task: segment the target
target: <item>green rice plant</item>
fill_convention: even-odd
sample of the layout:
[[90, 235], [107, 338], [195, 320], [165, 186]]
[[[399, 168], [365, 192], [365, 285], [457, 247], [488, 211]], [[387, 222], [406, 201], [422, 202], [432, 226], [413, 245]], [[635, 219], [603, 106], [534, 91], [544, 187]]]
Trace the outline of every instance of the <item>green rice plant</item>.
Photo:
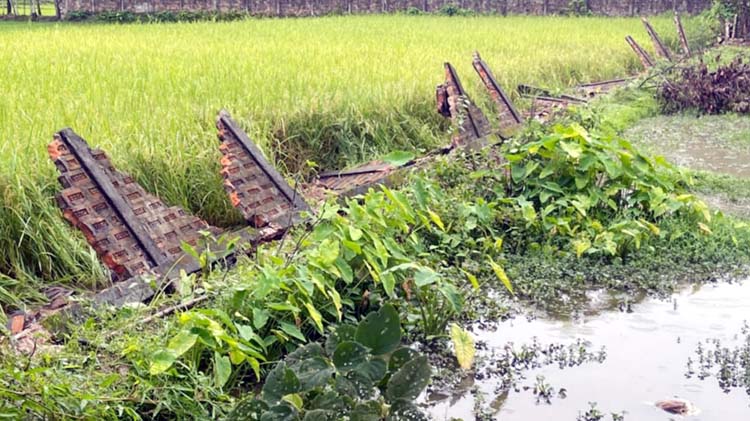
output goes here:
[[[114, 164], [171, 205], [180, 205], [219, 226], [233, 226], [242, 220], [231, 207], [221, 186], [214, 120], [217, 110], [228, 108], [265, 152], [286, 174], [305, 176], [310, 160], [326, 170], [350, 165], [396, 149], [418, 152], [447, 142], [447, 123], [434, 112], [434, 85], [442, 81], [442, 61], [454, 62], [470, 94], [477, 99], [485, 96], [471, 68], [471, 52], [479, 49], [508, 91], [521, 82], [559, 89], [580, 82], [623, 76], [639, 70], [637, 59], [622, 38], [630, 33], [648, 50], [651, 46], [638, 18], [373, 16], [352, 16], [294, 20], [246, 20], [237, 22], [117, 25], [0, 23], [0, 70], [3, 86], [0, 111], [0, 273], [23, 281], [8, 291], [24, 299], [39, 297], [38, 287], [53, 282], [85, 287], [106, 277], [80, 235], [65, 226], [55, 206], [56, 173], [44, 150], [54, 132], [68, 125], [110, 154]], [[651, 19], [667, 42], [674, 42], [674, 29], [668, 16]], [[685, 22], [691, 39], [701, 35], [691, 19]]]

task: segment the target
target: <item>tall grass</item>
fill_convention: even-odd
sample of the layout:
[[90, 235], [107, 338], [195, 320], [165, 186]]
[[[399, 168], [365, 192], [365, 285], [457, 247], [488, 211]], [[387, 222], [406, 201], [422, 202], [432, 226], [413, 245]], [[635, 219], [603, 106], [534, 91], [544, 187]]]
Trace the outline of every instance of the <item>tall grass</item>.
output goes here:
[[[329, 169], [344, 166], [392, 149], [423, 149], [444, 142], [446, 126], [434, 111], [433, 89], [442, 79], [442, 61], [454, 62], [469, 92], [479, 97], [479, 83], [470, 66], [471, 53], [478, 49], [506, 88], [527, 83], [559, 88], [582, 82], [621, 76], [638, 70], [638, 61], [622, 38], [630, 33], [647, 48], [651, 46], [637, 18], [495, 17], [465, 18], [386, 16], [364, 16], [209, 23], [111, 26], [96, 25], [0, 23], [0, 227], [0, 272], [21, 282], [8, 283], [0, 303], [10, 303], [6, 294], [29, 300], [40, 284], [55, 282], [84, 286], [103, 278], [103, 271], [78, 234], [64, 225], [52, 198], [57, 189], [55, 169], [46, 156], [45, 145], [56, 130], [68, 126], [109, 152], [115, 164], [171, 204], [184, 206], [214, 224], [227, 226], [240, 221], [226, 199], [220, 181], [214, 120], [217, 109], [228, 108], [270, 157], [289, 173], [305, 172], [307, 160]], [[674, 39], [670, 17], [652, 20], [665, 38]], [[688, 32], [697, 32], [687, 21]]]

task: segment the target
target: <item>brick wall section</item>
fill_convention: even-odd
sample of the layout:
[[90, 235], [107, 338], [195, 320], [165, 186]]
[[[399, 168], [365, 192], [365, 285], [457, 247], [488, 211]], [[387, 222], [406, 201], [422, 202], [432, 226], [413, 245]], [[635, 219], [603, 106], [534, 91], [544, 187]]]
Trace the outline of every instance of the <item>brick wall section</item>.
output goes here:
[[[82, 231], [87, 241], [110, 270], [114, 281], [119, 281], [145, 273], [150, 269], [156, 267], [158, 262], [151, 261], [123, 220], [117, 213], [100, 188], [90, 177], [80, 162], [57, 135], [54, 141], [48, 145], [48, 152], [60, 173], [59, 181], [64, 188], [56, 197], [64, 217], [75, 227]], [[147, 192], [129, 176], [116, 170], [105, 153], [98, 149], [89, 149], [92, 157], [112, 183], [138, 220], [132, 222], [140, 224], [168, 260], [175, 260], [182, 256], [181, 242], [196, 246], [201, 235], [199, 231], [208, 231], [219, 235], [220, 230], [210, 226], [204, 221], [187, 213], [179, 207], [168, 207], [161, 200]]]
[[[412, 7], [429, 12], [437, 11], [446, 4], [455, 4], [460, 7], [484, 13], [515, 14], [533, 14], [537, 15], [566, 13], [571, 0], [60, 0], [63, 16], [71, 11], [103, 12], [108, 11], [128, 11], [138, 13], [187, 10], [192, 11], [215, 11], [222, 12], [239, 11], [261, 16], [304, 16], [353, 13], [358, 14], [402, 11]], [[711, 0], [586, 0], [589, 8], [594, 14], [615, 16], [648, 15], [661, 13], [673, 10], [689, 13], [697, 13], [710, 6]]]

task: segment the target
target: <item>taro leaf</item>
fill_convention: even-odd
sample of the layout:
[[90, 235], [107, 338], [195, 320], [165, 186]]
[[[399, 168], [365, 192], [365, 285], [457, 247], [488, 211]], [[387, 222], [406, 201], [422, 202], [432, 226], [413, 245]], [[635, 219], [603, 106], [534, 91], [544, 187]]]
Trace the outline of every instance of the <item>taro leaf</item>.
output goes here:
[[365, 362], [361, 364], [354, 370], [361, 374], [362, 374], [375, 384], [379, 382], [383, 379], [385, 375], [387, 370], [386, 363], [383, 359], [379, 358], [374, 358], [369, 361]]
[[354, 383], [343, 376], [338, 376], [335, 381], [334, 388], [335, 392], [340, 396], [344, 396], [354, 398], [358, 396], [359, 392], [357, 387]]
[[285, 322], [279, 322], [282, 331], [288, 335], [297, 339], [303, 342], [306, 342], [306, 338], [299, 329], [293, 324]]
[[172, 366], [176, 359], [174, 353], [169, 350], [164, 349], [158, 351], [151, 356], [151, 364], [148, 372], [152, 375], [157, 375], [162, 373], [168, 369]]
[[365, 399], [373, 396], [375, 391], [373, 382], [363, 374], [356, 371], [351, 371], [345, 375], [337, 377], [334, 386], [334, 390], [340, 395], [338, 399], [347, 398], [353, 402], [361, 399]]
[[382, 161], [394, 166], [399, 167], [404, 165], [410, 162], [415, 159], [415, 154], [405, 151], [400, 151], [396, 150], [382, 157]]
[[277, 364], [267, 377], [262, 390], [263, 399], [270, 404], [275, 404], [281, 401], [282, 397], [286, 395], [298, 392], [300, 389], [300, 381], [292, 370], [286, 366], [285, 362], [282, 361]]
[[428, 269], [424, 269], [416, 272], [414, 276], [414, 281], [416, 286], [420, 288], [429, 285], [434, 284], [438, 280], [439, 276], [435, 271]]
[[296, 394], [291, 394], [287, 395], [282, 398], [282, 401], [291, 404], [296, 410], [300, 411], [303, 409], [304, 403], [303, 399], [300, 395], [295, 393]]
[[182, 331], [169, 341], [167, 348], [173, 353], [175, 357], [179, 357], [192, 348], [195, 344], [198, 338], [198, 335], [190, 332], [191, 331]]
[[472, 335], [467, 331], [454, 323], [450, 326], [450, 334], [454, 347], [456, 357], [461, 368], [466, 370], [470, 369], [473, 364], [475, 353], [474, 341]]
[[287, 355], [285, 361], [290, 365], [297, 362], [307, 359], [319, 356], [323, 356], [324, 352], [320, 344], [316, 343], [311, 343], [304, 346], [298, 348], [294, 351]]
[[226, 421], [259, 421], [263, 413], [269, 409], [268, 405], [262, 401], [254, 398], [250, 398], [239, 402], [227, 416]]
[[343, 412], [346, 406], [340, 395], [334, 391], [329, 390], [315, 397], [309, 405], [311, 409], [319, 409], [328, 410], [336, 412]]
[[502, 283], [508, 291], [512, 294], [514, 294], [513, 286], [505, 271], [503, 267], [493, 261], [493, 260], [489, 259], [488, 261], [496, 276]]
[[227, 381], [228, 381], [232, 371], [232, 367], [231, 362], [228, 356], [222, 356], [219, 352], [214, 352], [214, 375], [215, 385], [221, 388], [225, 385]]
[[326, 353], [331, 356], [335, 350], [340, 343], [347, 341], [354, 341], [356, 332], [356, 327], [351, 325], [339, 325], [334, 332], [331, 333], [326, 340], [325, 347]]
[[305, 416], [302, 421], [332, 421], [336, 419], [335, 413], [333, 411], [320, 409], [311, 410], [306, 412]]
[[394, 402], [401, 399], [415, 399], [427, 385], [430, 379], [432, 370], [425, 356], [419, 356], [404, 364], [389, 380], [386, 391], [386, 397], [389, 402]]
[[429, 418], [412, 402], [408, 400], [399, 400], [392, 404], [386, 421], [427, 421]]
[[308, 391], [325, 385], [334, 373], [335, 371], [323, 357], [319, 356], [300, 361], [290, 366], [297, 376], [300, 382], [300, 391]]
[[373, 355], [382, 355], [391, 352], [397, 348], [401, 341], [401, 327], [398, 313], [392, 305], [387, 304], [378, 311], [371, 313], [363, 320], [359, 323], [356, 333], [356, 340], [370, 349]]
[[261, 417], [261, 421], [294, 421], [299, 420], [299, 415], [295, 408], [291, 405], [284, 403], [269, 408], [269, 410], [263, 413]]
[[443, 283], [438, 289], [442, 295], [446, 298], [451, 310], [456, 313], [461, 313], [463, 306], [463, 297], [462, 295], [455, 286], [449, 283]]
[[253, 325], [256, 329], [260, 329], [265, 326], [266, 323], [270, 316], [269, 312], [263, 309], [253, 308]]
[[332, 360], [336, 368], [340, 371], [345, 372], [350, 370], [362, 363], [366, 361], [369, 353], [367, 348], [359, 343], [351, 341], [347, 341], [339, 344], [333, 353]]
[[358, 404], [354, 409], [349, 415], [351, 421], [378, 421], [382, 418], [380, 417], [381, 409], [380, 404], [376, 401], [369, 401]]
[[404, 364], [418, 356], [418, 352], [413, 350], [409, 348], [403, 347], [393, 352], [389, 360], [388, 372], [394, 373], [399, 370]]

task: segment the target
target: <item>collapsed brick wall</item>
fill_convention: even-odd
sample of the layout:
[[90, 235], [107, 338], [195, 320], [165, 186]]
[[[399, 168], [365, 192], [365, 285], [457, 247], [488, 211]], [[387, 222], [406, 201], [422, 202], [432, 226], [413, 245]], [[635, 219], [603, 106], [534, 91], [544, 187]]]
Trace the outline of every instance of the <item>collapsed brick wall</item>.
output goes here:
[[73, 11], [100, 12], [125, 11], [137, 13], [150, 13], [164, 11], [189, 11], [244, 12], [261, 16], [317, 16], [330, 14], [395, 12], [415, 8], [429, 12], [437, 11], [447, 4], [453, 4], [459, 7], [483, 13], [516, 14], [533, 14], [537, 15], [566, 13], [574, 3], [587, 5], [588, 10], [597, 15], [622, 16], [657, 14], [674, 10], [690, 14], [698, 13], [710, 6], [712, 0], [518, 0], [59, 0], [62, 15]]

